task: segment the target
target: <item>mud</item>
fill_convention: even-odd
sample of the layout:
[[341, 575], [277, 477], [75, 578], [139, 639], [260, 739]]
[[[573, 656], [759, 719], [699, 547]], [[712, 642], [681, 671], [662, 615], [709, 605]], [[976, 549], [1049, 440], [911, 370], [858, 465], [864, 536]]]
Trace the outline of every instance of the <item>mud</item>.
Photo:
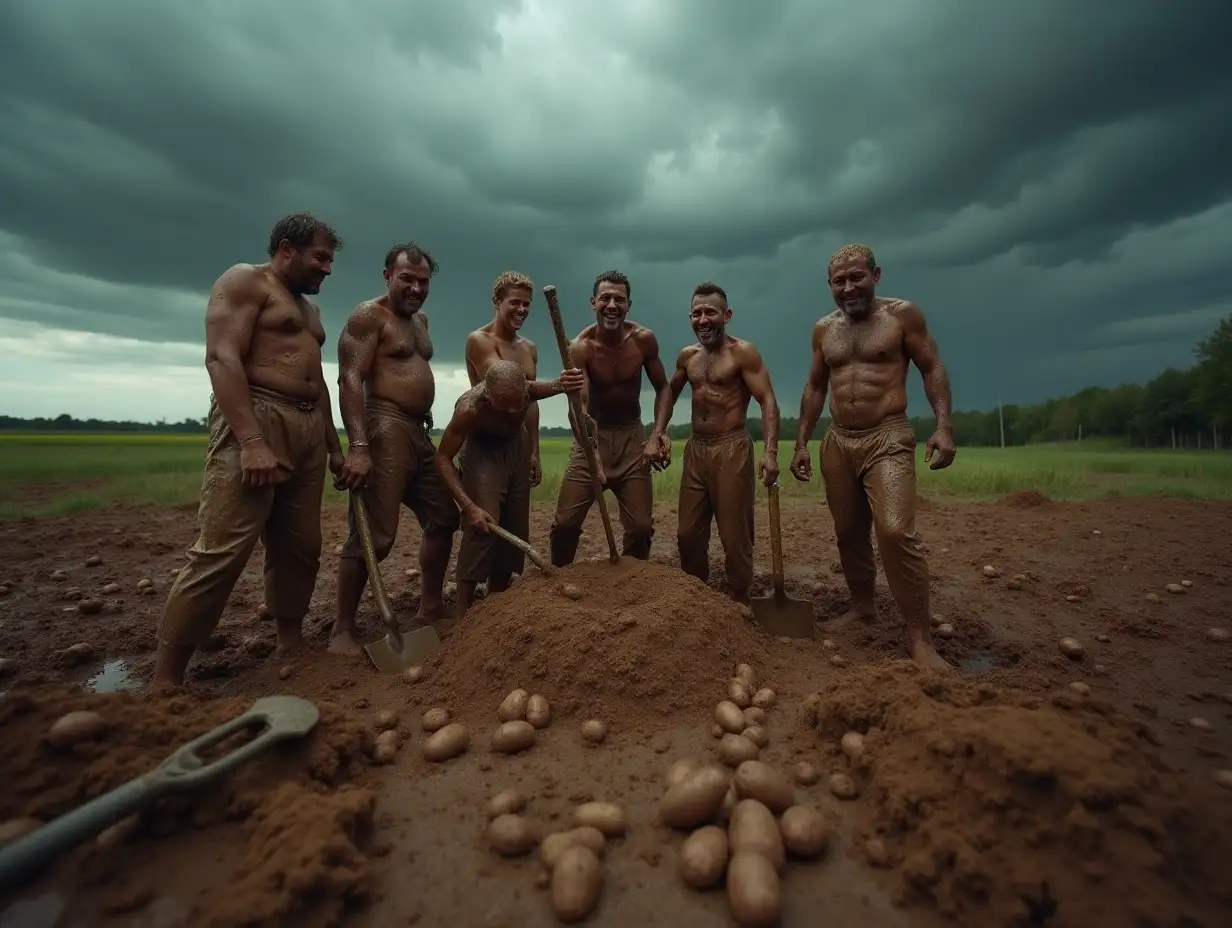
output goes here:
[[[929, 560], [934, 614], [954, 630], [937, 647], [963, 674], [939, 690], [886, 662], [902, 656], [900, 620], [879, 570], [876, 620], [836, 629], [826, 624], [848, 607], [828, 511], [815, 502], [783, 501], [788, 591], [809, 598], [821, 623], [816, 641], [783, 642], [763, 637], [723, 596], [722, 550], [712, 537], [710, 588], [675, 572], [676, 512], [659, 504], [652, 562], [609, 565], [597, 513], [592, 509], [570, 577], [548, 580], [530, 568], [509, 592], [478, 602], [414, 685], [324, 650], [334, 607], [336, 551], [348, 531], [343, 507], [326, 510], [324, 558], [305, 629], [309, 648], [285, 660], [274, 657], [274, 623], [261, 615], [263, 549], [258, 547], [181, 696], [134, 695], [149, 677], [155, 632], [168, 585], [196, 534], [193, 509], [124, 508], [0, 526], [0, 765], [1, 816], [52, 817], [162, 760], [174, 747], [272, 692], [294, 693], [322, 707], [321, 727], [305, 742], [261, 758], [219, 786], [148, 811], [105, 853], [88, 842], [29, 887], [0, 896], [0, 922], [28, 925], [384, 924], [553, 925], [534, 854], [510, 861], [490, 853], [483, 839], [486, 799], [510, 785], [528, 792], [528, 817], [539, 832], [563, 828], [586, 799], [621, 803], [630, 827], [604, 855], [605, 889], [589, 924], [732, 924], [724, 894], [684, 889], [674, 868], [681, 837], [655, 824], [663, 774], [675, 759], [715, 757], [710, 718], [732, 663], [747, 659], [778, 694], [763, 758], [786, 773], [805, 760], [821, 772], [820, 783], [797, 788], [797, 799], [824, 812], [835, 832], [825, 860], [787, 869], [782, 925], [812, 925], [820, 907], [834, 924], [928, 928], [935, 925], [1222, 924], [1228, 911], [1214, 866], [1226, 858], [1228, 791], [1212, 792], [1216, 771], [1232, 766], [1232, 644], [1208, 637], [1207, 628], [1228, 626], [1232, 556], [1225, 542], [1232, 506], [1224, 503], [1118, 499], [1080, 504], [1018, 497], [976, 506], [922, 502], [917, 521]], [[507, 758], [486, 749], [499, 698], [515, 686], [546, 691], [556, 716], [529, 750]], [[422, 760], [421, 710], [440, 700], [473, 730], [471, 750], [441, 765]], [[406, 512], [384, 576], [403, 622], [418, 605], [417, 524]], [[43, 738], [60, 713], [89, 707], [113, 721], [97, 743], [64, 753]], [[834, 751], [835, 732], [848, 726], [880, 729], [861, 765]], [[401, 746], [390, 762], [376, 766], [370, 753], [381, 711], [394, 712]], [[759, 498], [754, 596], [769, 589], [769, 543]], [[812, 692], [827, 693], [824, 735], [797, 721]], [[598, 748], [582, 743], [577, 726], [592, 714], [606, 719], [613, 732]], [[862, 795], [840, 802], [825, 787], [830, 772], [852, 772]], [[545, 548], [553, 506], [534, 507], [530, 539]], [[369, 599], [359, 610], [360, 640], [382, 634]], [[870, 834], [882, 837], [888, 858], [873, 867], [864, 845]], [[1065, 658], [1057, 644], [1066, 635], [1083, 643], [1081, 660]], [[584, 589], [576, 602], [556, 591], [566, 581]], [[621, 613], [638, 619], [625, 633], [616, 630]]]

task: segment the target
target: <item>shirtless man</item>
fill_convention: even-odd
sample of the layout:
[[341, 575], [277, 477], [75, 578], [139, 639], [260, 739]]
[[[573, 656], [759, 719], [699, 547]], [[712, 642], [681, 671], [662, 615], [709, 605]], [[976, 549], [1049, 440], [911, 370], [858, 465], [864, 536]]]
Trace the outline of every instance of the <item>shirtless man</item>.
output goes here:
[[950, 466], [955, 456], [949, 379], [921, 310], [909, 301], [875, 296], [881, 270], [867, 245], [846, 245], [830, 259], [828, 280], [838, 310], [819, 320], [813, 331], [811, 371], [802, 396], [795, 453], [789, 470], [799, 481], [811, 480], [812, 468], [808, 444], [830, 391], [830, 425], [820, 450], [820, 465], [852, 607], [838, 622], [875, 618], [874, 587], [876, 570], [869, 529], [875, 530], [887, 583], [906, 624], [908, 654], [917, 662], [933, 669], [949, 669], [932, 644], [930, 629], [929, 572], [916, 528], [915, 437], [906, 413], [908, 402], [906, 380], [909, 362], [914, 363], [922, 375], [925, 391], [936, 417], [936, 431], [927, 441], [924, 459], [934, 470]]
[[691, 436], [685, 448], [679, 496], [678, 548], [682, 570], [706, 582], [709, 574], [708, 552], [712, 517], [717, 524], [725, 555], [725, 569], [732, 599], [748, 604], [753, 578], [754, 518], [753, 442], [747, 430], [747, 409], [751, 397], [761, 406], [765, 448], [757, 473], [768, 488], [778, 477], [779, 410], [768, 371], [757, 349], [749, 342], [725, 334], [732, 315], [724, 289], [709, 281], [694, 288], [689, 318], [698, 342], [681, 350], [668, 388], [657, 399], [654, 427], [645, 449], [648, 459], [670, 462], [670, 443], [666, 433], [675, 403], [687, 382], [692, 390]]
[[320, 563], [321, 536], [320, 511], [326, 468], [339, 475], [344, 462], [321, 367], [321, 347], [326, 339], [318, 308], [305, 295], [317, 294], [343, 241], [331, 227], [305, 212], [281, 218], [270, 232], [267, 263], [233, 265], [214, 283], [206, 312], [206, 366], [213, 389], [209, 411], [209, 436], [199, 503], [200, 533], [171, 588], [160, 620], [153, 685], [181, 686], [192, 654], [211, 637], [228, 599], [259, 538], [264, 542], [265, 607], [275, 620], [280, 652], [302, 645], [302, 619], [307, 613]]
[[[585, 376], [577, 369], [564, 371], [556, 382], [528, 382], [523, 366], [514, 361], [499, 359], [486, 365], [481, 382], [459, 397], [451, 419], [440, 440], [435, 457], [437, 470], [462, 512], [463, 530], [457, 565], [457, 620], [461, 619], [472, 604], [477, 583], [486, 579], [491, 593], [507, 590], [513, 574], [523, 571], [524, 554], [489, 533], [488, 526], [494, 522], [519, 537], [528, 538], [530, 493], [526, 425], [527, 411], [534, 402], [563, 392], [579, 392]], [[453, 462], [460, 455], [460, 474]]]
[[[340, 483], [351, 491], [361, 491], [368, 512], [377, 561], [385, 560], [395, 541], [402, 506], [414, 512], [423, 532], [419, 553], [423, 589], [417, 618], [422, 622], [442, 619], [442, 590], [454, 534], [460, 523], [457, 507], [435, 468], [435, 448], [429, 436], [435, 387], [430, 361], [434, 353], [426, 315], [422, 312], [437, 265], [430, 254], [413, 242], [393, 246], [385, 256], [386, 295], [361, 303], [352, 313], [338, 343], [341, 414], [349, 436], [348, 455]], [[355, 618], [368, 573], [353, 512], [350, 516], [350, 532], [339, 563], [337, 611], [329, 649], [336, 653], [357, 653], [362, 649], [355, 637]]]
[[[582, 425], [572, 422], [575, 439], [559, 492], [555, 518], [550, 531], [552, 564], [562, 567], [573, 562], [584, 522], [594, 498], [587, 457], [578, 440], [590, 440], [598, 452], [601, 485], [612, 490], [617, 499], [623, 533], [622, 554], [645, 560], [649, 558], [653, 533], [653, 490], [650, 461], [646, 457], [640, 401], [643, 369], [658, 398], [670, 389], [656, 338], [650, 329], [626, 320], [631, 305], [629, 280], [619, 271], [606, 271], [598, 277], [593, 286], [591, 304], [596, 313], [597, 323], [584, 329], [570, 345], [570, 360], [587, 375], [581, 398], [589, 421]], [[654, 468], [664, 466], [656, 459]]]

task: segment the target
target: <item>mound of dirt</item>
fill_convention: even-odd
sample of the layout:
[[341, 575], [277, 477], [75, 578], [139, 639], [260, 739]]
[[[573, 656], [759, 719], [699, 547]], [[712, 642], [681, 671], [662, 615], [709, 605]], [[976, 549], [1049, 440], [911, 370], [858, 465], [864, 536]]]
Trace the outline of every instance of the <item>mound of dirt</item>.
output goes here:
[[713, 707], [715, 694], [731, 676], [736, 662], [758, 663], [766, 654], [764, 634], [754, 625], [750, 611], [672, 566], [626, 558], [617, 563], [580, 563], [558, 571], [553, 578], [532, 572], [505, 592], [486, 599], [469, 612], [457, 630], [429, 662], [424, 695], [451, 708], [455, 714], [493, 716], [505, 694], [518, 687], [547, 697], [556, 716], [593, 715], [612, 724]]
[[817, 729], [833, 743], [849, 730], [865, 733], [865, 751], [848, 764], [872, 816], [865, 838], [879, 838], [883, 847], [863, 846], [871, 862], [899, 869], [901, 903], [930, 905], [965, 925], [1050, 926], [1218, 924], [1232, 895], [1223, 869], [1232, 850], [1232, 821], [1227, 802], [1207, 783], [1188, 781], [1169, 769], [1150, 747], [1151, 734], [1142, 724], [1119, 717], [1111, 707], [1067, 690], [1047, 700], [969, 680], [929, 675], [906, 661], [859, 667], [819, 694]]
[[[164, 887], [151, 861], [176, 852], [175, 834], [190, 831], [195, 855], [206, 849], [202, 862], [217, 860], [227, 871], [227, 892], [208, 900], [183, 900], [194, 906], [189, 923], [207, 925], [330, 924], [345, 908], [365, 902], [370, 893], [368, 859], [363, 848], [369, 836], [376, 795], [347, 781], [362, 772], [375, 736], [330, 704], [321, 704], [318, 725], [305, 739], [275, 744], [217, 783], [168, 797], [87, 840], [46, 874], [54, 883], [68, 882], [67, 898], [91, 897], [90, 902], [111, 915], [144, 909]], [[30, 686], [21, 683], [0, 699], [0, 740], [4, 745], [4, 760], [0, 767], [0, 824], [28, 818], [45, 823], [149, 771], [181, 745], [248, 710], [251, 698], [207, 700], [190, 695], [91, 694], [71, 685]], [[94, 736], [70, 745], [53, 746], [47, 734], [58, 719], [75, 710], [98, 713], [104, 725]]]
[[1001, 504], [1012, 508], [1025, 509], [1037, 508], [1051, 505], [1052, 501], [1049, 497], [1037, 491], [1032, 490], [1014, 492], [1003, 497], [999, 500]]

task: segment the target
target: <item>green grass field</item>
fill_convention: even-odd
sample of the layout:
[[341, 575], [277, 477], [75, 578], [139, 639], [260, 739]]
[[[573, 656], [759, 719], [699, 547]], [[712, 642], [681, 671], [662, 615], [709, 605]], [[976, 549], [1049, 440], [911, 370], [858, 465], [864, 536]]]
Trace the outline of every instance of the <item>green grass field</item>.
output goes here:
[[[197, 499], [205, 437], [192, 435], [43, 433], [0, 433], [0, 520], [89, 510], [123, 501], [172, 505], [193, 503]], [[920, 462], [920, 486], [926, 497], [984, 500], [1031, 489], [1058, 499], [1089, 499], [1111, 494], [1202, 499], [1232, 499], [1232, 454], [1208, 452], [1135, 451], [1089, 441], [1079, 444], [1017, 448], [960, 448], [956, 463], [947, 471], [931, 472]], [[569, 450], [567, 439], [542, 440], [544, 481], [534, 494], [537, 501], [554, 501]], [[673, 467], [656, 477], [656, 498], [669, 500], [676, 493], [683, 440], [673, 441]], [[803, 486], [786, 474], [792, 445], [784, 443], [779, 454], [784, 495], [798, 496], [821, 493], [818, 478]], [[327, 487], [326, 502], [343, 503], [341, 494]]]

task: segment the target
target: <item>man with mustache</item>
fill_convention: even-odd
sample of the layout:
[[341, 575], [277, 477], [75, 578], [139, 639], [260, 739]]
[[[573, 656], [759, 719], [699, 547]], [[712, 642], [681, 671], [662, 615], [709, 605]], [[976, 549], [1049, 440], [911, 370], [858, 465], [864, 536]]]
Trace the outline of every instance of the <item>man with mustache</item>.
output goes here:
[[[576, 437], [559, 492], [555, 518], [550, 532], [552, 564], [560, 567], [571, 563], [575, 558], [582, 527], [594, 499], [587, 458], [577, 439], [589, 440], [598, 452], [600, 483], [616, 495], [623, 532], [622, 554], [644, 560], [649, 558], [653, 533], [653, 486], [641, 416], [640, 396], [643, 370], [658, 396], [669, 388], [656, 337], [648, 328], [626, 321], [631, 305], [629, 280], [623, 273], [613, 270], [602, 273], [593, 284], [591, 304], [596, 314], [596, 323], [585, 328], [570, 345], [571, 362], [587, 375], [582, 394], [586, 423], [571, 422]], [[657, 450], [653, 466], [661, 469]]]
[[[430, 362], [434, 352], [427, 315], [422, 311], [437, 264], [429, 253], [413, 242], [393, 246], [385, 255], [385, 295], [361, 303], [352, 313], [338, 343], [340, 406], [350, 445], [340, 484], [353, 492], [361, 491], [369, 515], [377, 561], [385, 560], [396, 539], [401, 507], [406, 506], [414, 513], [423, 533], [419, 553], [422, 582], [418, 620], [429, 622], [443, 618], [442, 590], [454, 534], [460, 523], [457, 507], [435, 468], [435, 448], [429, 436], [435, 385]], [[357, 653], [362, 649], [355, 637], [355, 619], [367, 575], [362, 546], [352, 511], [349, 535], [339, 562], [337, 608], [329, 649], [336, 653]]]
[[708, 552], [712, 518], [717, 524], [725, 556], [725, 571], [732, 599], [748, 604], [753, 579], [754, 501], [753, 443], [747, 429], [747, 409], [751, 397], [761, 406], [765, 449], [757, 471], [767, 488], [778, 479], [779, 410], [768, 371], [759, 352], [751, 343], [725, 334], [732, 315], [724, 289], [709, 281], [695, 287], [690, 308], [690, 321], [698, 342], [681, 350], [668, 388], [657, 399], [654, 428], [647, 443], [646, 456], [664, 463], [670, 462], [670, 444], [666, 432], [673, 408], [686, 383], [692, 388], [691, 436], [685, 447], [679, 496], [678, 548], [682, 570], [706, 582], [709, 572]]
[[916, 489], [914, 432], [906, 414], [908, 364], [915, 363], [936, 418], [936, 430], [926, 443], [925, 461], [934, 470], [950, 466], [955, 456], [949, 379], [922, 311], [909, 301], [875, 295], [881, 272], [869, 247], [857, 244], [841, 247], [830, 260], [828, 280], [837, 309], [814, 326], [811, 370], [802, 396], [795, 453], [789, 470], [800, 481], [811, 480], [812, 466], [807, 444], [830, 395], [830, 424], [820, 450], [820, 466], [853, 607], [838, 620], [839, 624], [875, 618], [874, 588], [876, 569], [869, 529], [875, 531], [888, 586], [906, 625], [908, 654], [919, 664], [934, 669], [950, 669], [931, 641], [928, 567], [915, 526]]
[[486, 579], [490, 593], [507, 590], [513, 574], [523, 571], [524, 554], [488, 532], [493, 522], [525, 540], [528, 536], [530, 495], [529, 442], [526, 432], [527, 413], [535, 401], [564, 392], [580, 392], [585, 377], [579, 369], [564, 371], [556, 382], [530, 382], [519, 362], [497, 358], [484, 366], [480, 382], [460, 397], [436, 451], [435, 466], [462, 512], [464, 526], [456, 570], [458, 591], [456, 617], [459, 621], [471, 607], [476, 585]]
[[269, 235], [266, 264], [235, 264], [214, 281], [206, 313], [206, 366], [213, 389], [208, 416], [209, 433], [198, 513], [200, 532], [170, 590], [158, 628], [158, 645], [152, 685], [181, 686], [193, 653], [210, 639], [229, 597], [259, 538], [264, 541], [265, 610], [275, 619], [280, 653], [302, 645], [302, 621], [307, 612], [319, 570], [321, 541], [320, 510], [327, 466], [336, 476], [342, 472], [343, 457], [322, 372], [321, 347], [326, 339], [319, 309], [307, 295], [318, 293], [343, 240], [330, 226], [306, 212], [278, 219]]

